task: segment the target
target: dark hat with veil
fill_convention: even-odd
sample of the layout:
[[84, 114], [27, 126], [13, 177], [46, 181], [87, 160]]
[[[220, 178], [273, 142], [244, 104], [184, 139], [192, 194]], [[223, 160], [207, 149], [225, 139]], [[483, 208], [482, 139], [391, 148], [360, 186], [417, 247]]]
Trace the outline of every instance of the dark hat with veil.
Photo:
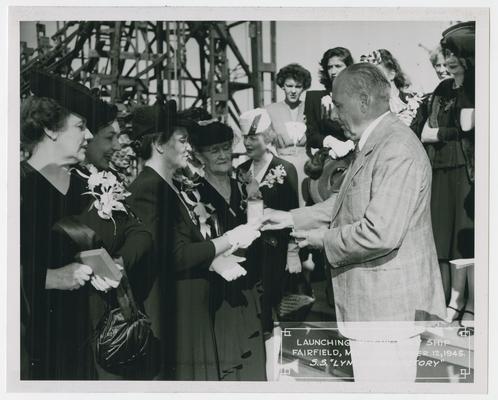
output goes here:
[[106, 102], [101, 99], [85, 86], [79, 83], [69, 79], [61, 77], [47, 71], [38, 69], [33, 71], [30, 77], [30, 89], [33, 94], [38, 97], [44, 97], [52, 99], [65, 109], [86, 119], [87, 126], [91, 132], [95, 134], [99, 128], [108, 124], [117, 118], [117, 107]]

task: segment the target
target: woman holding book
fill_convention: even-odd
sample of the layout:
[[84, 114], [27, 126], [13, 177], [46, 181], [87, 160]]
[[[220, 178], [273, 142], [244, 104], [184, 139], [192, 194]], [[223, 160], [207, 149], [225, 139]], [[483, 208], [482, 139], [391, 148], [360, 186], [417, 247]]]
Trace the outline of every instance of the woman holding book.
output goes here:
[[92, 137], [91, 130], [109, 121], [112, 111], [108, 105], [97, 98], [85, 87], [72, 81], [41, 71], [35, 71], [31, 78], [30, 87], [33, 95], [24, 100], [21, 107], [21, 138], [22, 148], [29, 158], [21, 163], [21, 296], [22, 356], [21, 379], [95, 379], [93, 352], [89, 347], [90, 325], [88, 314], [89, 281], [99, 290], [109, 290], [115, 283], [93, 275], [91, 267], [75, 261], [75, 254], [81, 250], [75, 242], [70, 239], [61, 223], [65, 218], [79, 213], [89, 203], [70, 173], [71, 167], [84, 160], [88, 142]]

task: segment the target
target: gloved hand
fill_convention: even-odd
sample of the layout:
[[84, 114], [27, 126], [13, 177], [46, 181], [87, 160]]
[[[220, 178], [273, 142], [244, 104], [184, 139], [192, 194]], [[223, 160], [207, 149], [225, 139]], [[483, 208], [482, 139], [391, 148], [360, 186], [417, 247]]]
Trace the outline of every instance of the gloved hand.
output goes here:
[[119, 285], [119, 281], [113, 280], [110, 279], [106, 277], [102, 277], [98, 275], [93, 275], [90, 281], [92, 285], [96, 290], [106, 292], [111, 289], [117, 288]]
[[329, 155], [332, 159], [342, 158], [350, 152], [354, 150], [355, 146], [353, 140], [348, 140], [344, 142], [335, 138], [335, 137], [329, 135], [324, 138], [323, 143], [323, 147], [330, 148]]
[[288, 246], [287, 257], [286, 270], [290, 273], [300, 273], [302, 269], [301, 261], [299, 257], [299, 249], [298, 245], [294, 241], [290, 241]]
[[227, 237], [228, 241], [232, 247], [231, 252], [232, 252], [239, 248], [246, 248], [251, 245], [254, 240], [258, 238], [261, 234], [256, 225], [252, 224], [242, 224], [231, 230], [226, 232], [225, 235]]
[[245, 258], [236, 256], [232, 254], [228, 255], [223, 254], [216, 257], [213, 261], [209, 269], [217, 273], [221, 276], [227, 281], [232, 281], [238, 278], [247, 274], [247, 271], [238, 263], [245, 261]]
[[90, 278], [92, 274], [92, 270], [90, 266], [80, 263], [74, 262], [60, 268], [54, 269], [47, 269], [45, 288], [47, 289], [70, 290], [75, 290], [85, 285], [85, 284]]
[[475, 109], [471, 108], [463, 108], [460, 112], [460, 123], [462, 130], [462, 131], [467, 132], [471, 130], [475, 127]]
[[[118, 287], [120, 282], [115, 280], [112, 280], [106, 277], [102, 277], [98, 275], [93, 274], [91, 277], [90, 282], [96, 290], [106, 292], [110, 290]], [[122, 265], [123, 263], [122, 257], [114, 260], [115, 264], [118, 269], [122, 270], [124, 269]]]
[[426, 122], [423, 128], [423, 130], [421, 134], [421, 141], [424, 143], [435, 143], [439, 141], [438, 136], [438, 134], [439, 128], [431, 128], [428, 122]]

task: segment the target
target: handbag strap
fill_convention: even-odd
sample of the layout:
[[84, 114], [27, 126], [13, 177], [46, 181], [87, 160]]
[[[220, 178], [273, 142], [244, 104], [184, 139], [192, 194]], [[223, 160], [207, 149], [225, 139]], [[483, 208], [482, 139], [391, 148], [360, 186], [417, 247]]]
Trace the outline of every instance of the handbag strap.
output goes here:
[[126, 272], [123, 268], [122, 274], [123, 273], [119, 286], [116, 288], [116, 292], [117, 300], [124, 318], [128, 321], [135, 320], [139, 318], [139, 310], [133, 295]]

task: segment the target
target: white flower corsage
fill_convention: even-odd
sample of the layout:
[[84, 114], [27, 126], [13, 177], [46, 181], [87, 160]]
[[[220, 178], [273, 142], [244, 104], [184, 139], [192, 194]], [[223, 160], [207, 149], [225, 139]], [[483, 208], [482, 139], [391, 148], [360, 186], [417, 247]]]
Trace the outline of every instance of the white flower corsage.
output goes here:
[[418, 93], [409, 93], [406, 98], [405, 108], [397, 113], [398, 118], [402, 121], [408, 126], [410, 126], [417, 113], [419, 107], [423, 101], [424, 96]]
[[274, 168], [269, 171], [264, 180], [260, 183], [259, 187], [268, 186], [266, 187], [271, 188], [277, 183], [282, 185], [284, 181], [284, 177], [288, 175], [287, 174], [283, 165], [281, 164]]
[[113, 216], [113, 211], [120, 211], [128, 213], [123, 201], [127, 197], [131, 195], [125, 188], [122, 182], [121, 183], [111, 171], [98, 171], [96, 167], [92, 165], [87, 165], [90, 175], [86, 175], [77, 169], [78, 174], [87, 179], [87, 187], [90, 191], [83, 193], [84, 195], [89, 194], [95, 198], [90, 207], [90, 211], [94, 206], [100, 218], [107, 220], [112, 220], [114, 224], [114, 232], [116, 232], [116, 225]]
[[193, 189], [187, 192], [185, 191], [179, 191], [191, 219], [194, 224], [199, 226], [199, 230], [204, 238], [211, 237], [211, 228], [209, 224], [209, 220], [215, 220], [215, 213], [214, 215], [215, 208], [209, 203], [205, 203], [201, 201], [201, 197], [197, 189]]

